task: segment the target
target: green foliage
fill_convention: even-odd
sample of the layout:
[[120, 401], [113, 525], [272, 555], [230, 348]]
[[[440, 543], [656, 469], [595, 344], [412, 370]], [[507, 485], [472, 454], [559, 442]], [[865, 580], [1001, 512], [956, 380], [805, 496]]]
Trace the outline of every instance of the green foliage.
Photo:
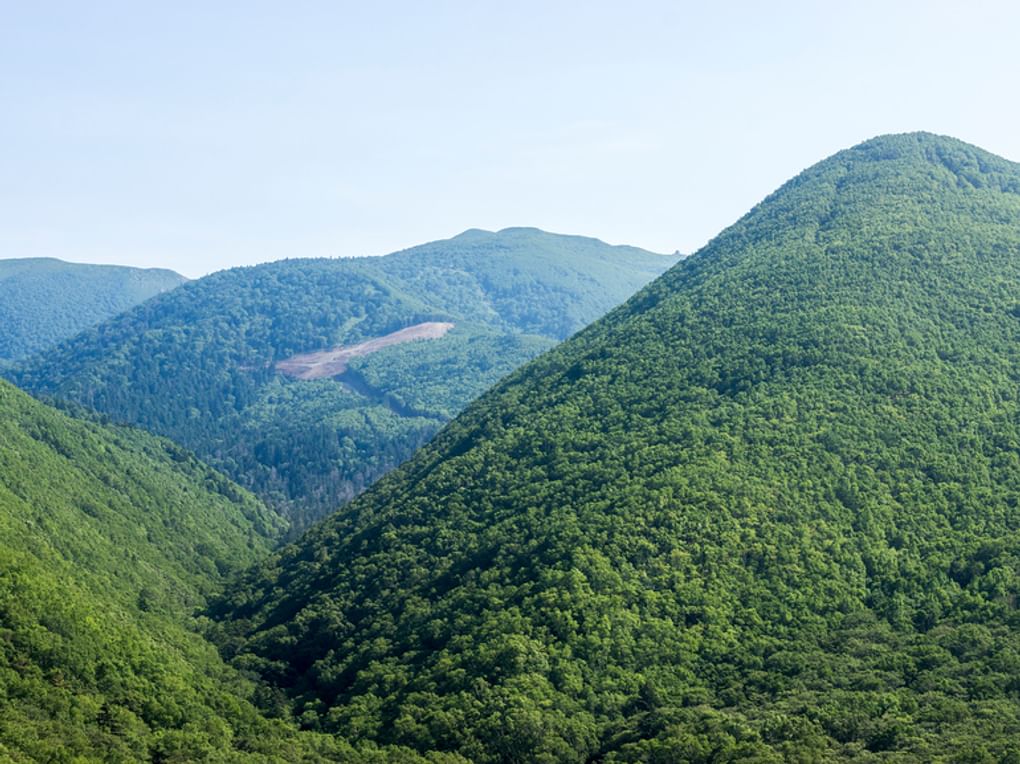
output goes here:
[[[68, 399], [174, 439], [261, 496], [300, 527], [334, 509], [409, 456], [470, 400], [510, 371], [610, 309], [667, 268], [675, 259], [579, 237], [557, 236], [530, 229], [508, 229], [497, 234], [473, 230], [454, 238], [379, 258], [286, 261], [213, 274], [146, 303], [31, 361], [13, 378], [33, 393]], [[308, 383], [276, 375], [273, 364], [294, 354], [352, 344], [425, 321], [456, 321], [456, 329], [443, 339], [392, 347], [354, 363], [345, 380]]]
[[185, 281], [184, 277], [169, 270], [78, 264], [43, 258], [0, 260], [0, 362], [17, 360], [47, 349], [157, 294], [174, 288]]
[[271, 699], [273, 693], [225, 664], [200, 631], [206, 620], [193, 615], [232, 573], [262, 557], [282, 531], [281, 520], [256, 499], [173, 444], [138, 431], [69, 418], [0, 381], [0, 633], [0, 760], [22, 761], [194, 762], [199, 761], [420, 761], [412, 751], [363, 746], [357, 750], [335, 737], [297, 730], [284, 709], [268, 720], [253, 704]]
[[798, 176], [708, 245], [603, 319], [512, 375], [472, 405], [404, 466], [255, 570], [212, 609], [232, 631], [221, 640], [225, 654], [286, 690], [305, 725], [358, 739], [460, 753], [477, 762], [550, 761], [1014, 761], [1020, 754], [1020, 395], [1020, 167], [953, 140], [918, 134], [875, 139], [827, 160]]
[[426, 342], [395, 345], [373, 354], [353, 359], [350, 365], [372, 388], [389, 392], [397, 404], [417, 412], [426, 412], [441, 422], [449, 420], [467, 406], [480, 392], [479, 385], [485, 383], [489, 386], [557, 343], [547, 336], [495, 332], [468, 325], [455, 327], [441, 342]]
[[183, 626], [185, 618], [221, 586], [226, 576], [262, 556], [281, 531], [280, 520], [251, 497], [171, 443], [137, 432], [72, 419], [37, 403], [5, 383], [0, 385], [0, 567], [0, 748], [36, 760], [108, 753], [110, 761], [145, 759], [167, 731], [208, 715], [239, 729], [258, 720], [251, 706], [235, 713], [245, 682], [222, 664], [206, 642]]

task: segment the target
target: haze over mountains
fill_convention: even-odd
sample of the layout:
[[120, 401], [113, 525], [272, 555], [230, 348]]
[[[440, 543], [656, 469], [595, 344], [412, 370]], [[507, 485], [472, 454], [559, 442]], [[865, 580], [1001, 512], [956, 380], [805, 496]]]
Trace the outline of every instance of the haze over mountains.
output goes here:
[[[0, 382], [0, 759], [45, 760], [473, 762], [1020, 761], [1020, 166], [953, 139], [919, 133], [875, 138], [803, 171], [697, 253], [638, 290], [666, 266], [660, 255], [526, 229], [479, 232], [373, 260], [284, 262], [215, 274], [161, 295], [25, 364], [16, 376], [35, 391], [67, 400], [64, 414]], [[167, 439], [99, 422], [83, 405], [172, 436], [226, 470], [302, 524], [355, 494], [450, 420], [430, 442], [343, 508], [275, 552], [286, 523], [251, 494]]]
[[[14, 378], [32, 393], [72, 400], [124, 421], [173, 438], [260, 495], [300, 527], [335, 509], [403, 460], [490, 384], [601, 315], [672, 265], [677, 257], [518, 227], [495, 233], [476, 230], [384, 257], [337, 260], [291, 260], [215, 273], [137, 307], [24, 364]], [[374, 352], [356, 354], [333, 375], [300, 375], [287, 372], [290, 358], [370, 342]], [[386, 337], [430, 323], [453, 324], [440, 336], [413, 342], [378, 342]]]
[[187, 280], [171, 270], [71, 263], [49, 258], [0, 259], [0, 364], [17, 360], [50, 347], [159, 293], [170, 290]]
[[1014, 760], [1020, 755], [1020, 613], [1020, 397], [1020, 167], [953, 139], [913, 134], [876, 138], [804, 171], [709, 244], [606, 317], [505, 380], [475, 403], [403, 467], [254, 571], [216, 607], [217, 616], [243, 632], [226, 643], [229, 653], [290, 693], [305, 723], [359, 739], [458, 752], [473, 761]]

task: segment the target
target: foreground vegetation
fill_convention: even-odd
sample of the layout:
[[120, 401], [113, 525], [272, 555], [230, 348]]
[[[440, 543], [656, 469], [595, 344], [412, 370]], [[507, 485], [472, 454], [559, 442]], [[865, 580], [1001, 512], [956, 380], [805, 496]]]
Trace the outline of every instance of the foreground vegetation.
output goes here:
[[288, 692], [290, 710], [306, 728], [335, 732], [351, 739], [457, 752], [477, 762], [552, 761], [1020, 761], [1020, 297], [1020, 167], [956, 141], [920, 134], [879, 138], [837, 155], [798, 176], [707, 246], [601, 321], [521, 370], [472, 405], [414, 458], [348, 507], [257, 568], [213, 607], [225, 655]]
[[[0, 760], [66, 762], [324, 761], [411, 762], [422, 760], [412, 751], [361, 746], [356, 750], [339, 737], [303, 732], [271, 708], [278, 695], [225, 664], [201, 632], [204, 620], [194, 615], [233, 573], [264, 556], [283, 529], [280, 519], [251, 496], [168, 441], [135, 431], [69, 417], [0, 382], [0, 629]], [[431, 762], [456, 761], [433, 755]]]
[[[496, 233], [476, 231], [385, 257], [344, 260], [295, 260], [216, 273], [144, 304], [34, 360], [12, 376], [31, 392], [76, 402], [174, 439], [251, 489], [301, 527], [338, 506], [405, 459], [467, 403], [502, 376], [609, 310], [664, 270], [677, 259], [579, 237], [558, 236], [531, 229], [510, 229]], [[334, 380], [299, 381], [277, 374], [273, 364], [294, 354], [352, 344], [424, 321], [454, 321], [458, 326], [444, 339], [392, 347], [352, 363], [356, 388]]]

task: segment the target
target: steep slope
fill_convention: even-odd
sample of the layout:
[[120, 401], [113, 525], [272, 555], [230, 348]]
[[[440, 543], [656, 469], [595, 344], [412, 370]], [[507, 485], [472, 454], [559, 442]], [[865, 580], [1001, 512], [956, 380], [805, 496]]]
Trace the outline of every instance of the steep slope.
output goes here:
[[259, 568], [214, 611], [243, 632], [223, 648], [283, 687], [327, 728], [358, 738], [462, 752], [474, 761], [1015, 761], [1020, 754], [1020, 505], [1020, 167], [953, 139], [916, 134], [878, 138], [834, 156], [796, 177], [708, 245], [603, 319], [517, 372], [471, 406], [402, 468]]
[[[505, 374], [610, 309], [667, 268], [675, 259], [580, 237], [558, 236], [531, 229], [509, 229], [496, 233], [476, 231], [385, 257], [342, 260], [295, 260], [221, 272], [199, 280], [114, 319], [29, 363], [15, 378], [33, 393], [70, 399], [177, 440], [260, 495], [301, 525], [337, 507], [405, 458], [465, 404]], [[300, 379], [288, 375], [296, 356], [337, 354], [336, 348], [369, 345], [375, 350], [352, 358], [332, 378]], [[428, 323], [453, 323], [453, 328], [432, 339], [393, 344], [380, 341], [390, 335]]]
[[0, 363], [17, 360], [51, 347], [157, 294], [173, 289], [187, 280], [171, 270], [70, 263], [48, 258], [0, 259]]
[[0, 381], [0, 760], [19, 762], [49, 761], [172, 762], [217, 761], [416, 761], [408, 751], [354, 750], [341, 739], [298, 731], [277, 709], [271, 720], [255, 709], [254, 697], [271, 702], [274, 695], [224, 663], [213, 646], [199, 634], [195, 610], [220, 589], [226, 577], [264, 556], [282, 530], [280, 518], [251, 496], [173, 444], [144, 433], [68, 417]]
[[242, 709], [246, 683], [220, 663], [206, 642], [184, 627], [185, 618], [222, 584], [224, 576], [262, 556], [280, 530], [279, 519], [254, 499], [170, 443], [134, 430], [114, 429], [68, 417], [37, 402], [0, 381], [0, 650], [0, 753], [31, 761], [109, 753], [113, 760], [137, 759], [183, 746], [220, 745], [233, 728], [259, 727], [253, 708]]

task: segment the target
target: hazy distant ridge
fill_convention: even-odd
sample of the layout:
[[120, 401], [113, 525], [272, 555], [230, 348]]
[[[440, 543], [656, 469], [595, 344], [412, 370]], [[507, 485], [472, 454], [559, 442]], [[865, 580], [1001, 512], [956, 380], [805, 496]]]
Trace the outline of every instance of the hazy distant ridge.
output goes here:
[[54, 345], [157, 294], [174, 288], [188, 279], [170, 270], [72, 263], [50, 258], [0, 259], [0, 361], [17, 360]]

